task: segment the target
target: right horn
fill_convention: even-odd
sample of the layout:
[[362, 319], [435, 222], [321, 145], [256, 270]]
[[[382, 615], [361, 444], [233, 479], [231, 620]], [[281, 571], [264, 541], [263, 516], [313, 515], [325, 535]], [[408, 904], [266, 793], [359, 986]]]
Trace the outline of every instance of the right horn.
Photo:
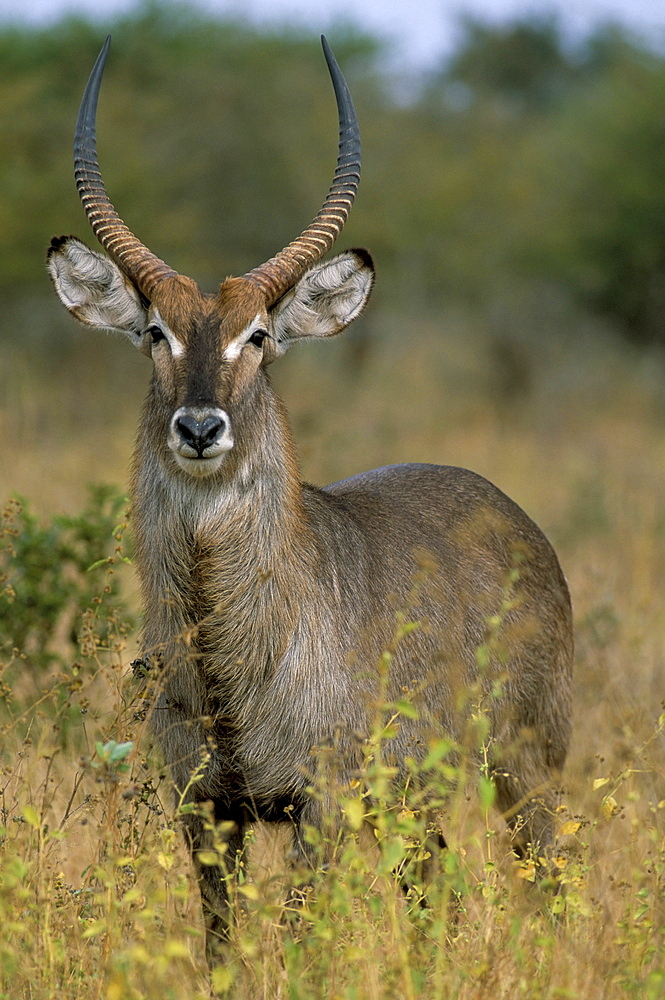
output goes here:
[[245, 278], [258, 285], [266, 295], [268, 306], [272, 305], [294, 285], [309, 267], [316, 263], [330, 250], [346, 222], [358, 188], [360, 177], [360, 138], [357, 118], [350, 91], [324, 35], [321, 40], [336, 96], [339, 119], [339, 148], [337, 164], [331, 188], [317, 216], [298, 238], [265, 263], [245, 274]]
[[84, 92], [77, 121], [74, 145], [75, 178], [80, 198], [91, 226], [100, 243], [127, 276], [150, 301], [156, 283], [177, 273], [145, 247], [131, 232], [116, 212], [106, 192], [99, 167], [96, 146], [96, 112], [100, 87], [111, 39], [108, 35], [93, 68]]

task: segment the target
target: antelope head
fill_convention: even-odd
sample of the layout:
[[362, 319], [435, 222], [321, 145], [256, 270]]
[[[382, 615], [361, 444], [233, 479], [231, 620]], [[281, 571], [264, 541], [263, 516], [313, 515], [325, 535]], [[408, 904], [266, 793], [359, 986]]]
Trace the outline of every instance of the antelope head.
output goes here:
[[147, 249], [131, 232], [114, 209], [103, 184], [96, 151], [96, 107], [111, 37], [103, 46], [86, 86], [78, 117], [74, 147], [75, 177], [84, 210], [105, 254], [92, 249], [74, 237], [54, 237], [48, 252], [48, 269], [61, 301], [78, 320], [90, 326], [121, 332], [154, 363], [150, 419], [159, 421], [163, 457], [191, 476], [206, 477], [218, 472], [233, 449], [244, 409], [249, 412], [266, 383], [265, 367], [298, 339], [339, 334], [362, 310], [372, 289], [374, 273], [370, 254], [356, 248], [322, 263], [346, 221], [358, 187], [360, 172], [360, 142], [356, 115], [348, 88], [325, 38], [322, 42], [337, 101], [340, 134], [338, 159], [332, 185], [319, 213], [303, 233], [268, 261], [240, 277], [226, 278], [214, 294], [202, 292], [194, 280], [178, 273]]

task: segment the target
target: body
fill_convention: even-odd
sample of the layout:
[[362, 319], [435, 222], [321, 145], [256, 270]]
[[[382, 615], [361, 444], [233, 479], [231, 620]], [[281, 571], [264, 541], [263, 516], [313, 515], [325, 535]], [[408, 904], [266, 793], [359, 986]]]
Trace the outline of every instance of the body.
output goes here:
[[[216, 821], [233, 824], [230, 849], [240, 851], [246, 823], [258, 820], [296, 822], [293, 831], [296, 850], [305, 843], [299, 824], [324, 825], [320, 801], [306, 794], [316, 772], [316, 748], [334, 741], [336, 775], [342, 786], [362, 774], [362, 738], [370, 734], [381, 683], [381, 653], [394, 647], [387, 695], [390, 700], [407, 697], [418, 711], [418, 718], [403, 717], [386, 749], [403, 778], [405, 759], [423, 757], [433, 736], [464, 740], [464, 694], [478, 678], [476, 651], [487, 641], [491, 620], [509, 604], [493, 636], [507, 662], [493, 663], [480, 679], [489, 688], [498, 673], [505, 677], [505, 694], [490, 703], [497, 767], [494, 776], [499, 809], [509, 815], [519, 851], [531, 843], [544, 852], [551, 839], [558, 776], [564, 763], [570, 730], [572, 643], [570, 599], [557, 559], [547, 539], [519, 507], [485, 479], [460, 468], [404, 464], [361, 474], [321, 490], [291, 481], [290, 463], [263, 457], [273, 473], [250, 479], [240, 493], [235, 481], [202, 484], [196, 500], [164, 474], [163, 492], [140, 479], [145, 463], [137, 459], [133, 506], [139, 565], [144, 584], [146, 614], [145, 653], [158, 655], [163, 674], [162, 693], [152, 719], [181, 794], [205, 756], [203, 776], [187, 792], [197, 801], [213, 801]], [[213, 934], [221, 934], [226, 922], [222, 873], [206, 864], [199, 869]], [[188, 822], [193, 854], [209, 846], [204, 823], [194, 814]], [[399, 616], [419, 625], [394, 646]], [[150, 554], [163, 553], [159, 568]], [[160, 534], [173, 544], [159, 547]]]
[[210, 861], [210, 838], [226, 837], [227, 857], [242, 849], [245, 824], [256, 819], [292, 822], [296, 852], [307, 852], [303, 825], [324, 826], [339, 805], [308, 794], [323, 743], [331, 750], [340, 788], [359, 777], [376, 716], [387, 702], [409, 702], [409, 711], [399, 712], [385, 747], [398, 783], [405, 784], [410, 761], [424, 757], [431, 739], [442, 736], [463, 747], [469, 712], [481, 702], [491, 721], [490, 748], [498, 804], [512, 828], [516, 849], [543, 852], [551, 840], [556, 781], [564, 761], [570, 732], [572, 629], [569, 595], [556, 556], [542, 533], [520, 508], [486, 480], [462, 469], [424, 465], [390, 466], [319, 489], [301, 482], [286, 410], [269, 383], [268, 366], [301, 339], [337, 336], [361, 313], [372, 290], [375, 269], [368, 251], [355, 248], [323, 261], [345, 223], [359, 183], [360, 135], [348, 87], [324, 39], [324, 49], [339, 109], [340, 147], [333, 183], [319, 213], [299, 237], [264, 264], [208, 293], [154, 255], [128, 229], [108, 199], [97, 160], [94, 116], [110, 39], [106, 40], [84, 92], [75, 135], [75, 174], [83, 205], [105, 254], [67, 235], [52, 240], [47, 263], [57, 294], [73, 315], [89, 327], [118, 331], [153, 362], [152, 380], [139, 425], [132, 480], [132, 513], [144, 609], [143, 662], [150, 666], [153, 726], [171, 768], [177, 801], [187, 803], [185, 823], [202, 890], [211, 954], [227, 930], [228, 902], [224, 872]]
[[[152, 508], [156, 493], [133, 499], [139, 573], [143, 579], [146, 614], [143, 655], [157, 654], [164, 671], [164, 703], [181, 706], [187, 735], [176, 735], [171, 713], [158, 712], [155, 721], [171, 761], [183, 760], [183, 787], [210, 739], [220, 747], [196, 793], [205, 798], [233, 798], [225, 771], [234, 770], [233, 795], [254, 808], [258, 819], [274, 812], [273, 802], [300, 798], [313, 766], [312, 750], [339, 731], [367, 733], [377, 693], [379, 659], [393, 645], [400, 613], [420, 626], [399, 642], [391, 666], [389, 699], [409, 692], [421, 717], [403, 720], [393, 748], [397, 759], [415, 755], [433, 733], [460, 739], [462, 726], [456, 706], [462, 691], [476, 680], [476, 650], [487, 640], [491, 616], [500, 614], [508, 593], [515, 606], [500, 623], [498, 639], [508, 654], [509, 704], [495, 706], [515, 736], [528, 728], [541, 760], [537, 782], [531, 779], [528, 760], [516, 761], [516, 801], [562, 768], [570, 729], [570, 603], [566, 585], [550, 544], [521, 509], [487, 481], [461, 468], [403, 465], [373, 471], [320, 490], [306, 485], [300, 493], [305, 527], [295, 521], [293, 537], [272, 539], [268, 507], [253, 489], [229, 511], [223, 489], [184, 509], [158, 496], [162, 518]], [[393, 542], [389, 558], [377, 558], [376, 540], [388, 531]], [[145, 553], [163, 552], [159, 568]], [[260, 560], [256, 558], [257, 533], [263, 532]], [[155, 546], [159, 534], [171, 541], [168, 547]]]

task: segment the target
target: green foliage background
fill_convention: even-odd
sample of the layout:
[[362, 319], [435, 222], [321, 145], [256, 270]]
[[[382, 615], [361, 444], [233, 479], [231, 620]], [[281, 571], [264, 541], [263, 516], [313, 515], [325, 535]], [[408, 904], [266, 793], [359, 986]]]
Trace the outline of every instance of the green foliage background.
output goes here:
[[[364, 144], [364, 183], [344, 240], [369, 246], [378, 260], [384, 307], [411, 315], [426, 302], [430, 311], [456, 303], [506, 327], [518, 323], [534, 338], [542, 325], [540, 299], [602, 317], [602, 323], [640, 341], [665, 341], [665, 116], [665, 59], [613, 28], [603, 29], [572, 51], [554, 20], [522, 20], [501, 29], [467, 21], [458, 53], [437, 72], [411, 83], [408, 100], [400, 99], [399, 81], [385, 72], [385, 54], [378, 42], [349, 28], [331, 37], [357, 102]], [[217, 20], [180, 4], [146, 4], [108, 25], [114, 39], [99, 111], [100, 156], [108, 188], [124, 219], [156, 253], [209, 288], [229, 273], [244, 272], [288, 242], [316, 213], [329, 181], [336, 148], [335, 106], [317, 38], [302, 30], [262, 31], [242, 23]], [[88, 236], [72, 180], [71, 138], [82, 87], [107, 28], [69, 19], [46, 30], [0, 27], [0, 293], [3, 337], [15, 337], [17, 301], [48, 294], [42, 267], [44, 247], [52, 234], [71, 231]], [[523, 294], [536, 285], [540, 290], [524, 311]]]

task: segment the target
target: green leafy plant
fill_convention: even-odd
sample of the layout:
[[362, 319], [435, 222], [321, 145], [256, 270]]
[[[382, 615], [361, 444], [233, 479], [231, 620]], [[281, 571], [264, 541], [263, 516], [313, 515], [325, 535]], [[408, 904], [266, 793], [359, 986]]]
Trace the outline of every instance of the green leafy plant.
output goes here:
[[84, 619], [85, 612], [95, 617], [95, 643], [108, 645], [115, 623], [108, 617], [94, 614], [101, 604], [118, 606], [126, 621], [120, 626], [125, 633], [132, 625], [121, 597], [116, 567], [129, 560], [124, 547], [125, 514], [126, 500], [114, 487], [94, 486], [89, 488], [88, 503], [78, 515], [56, 515], [46, 525], [33, 513], [25, 500], [12, 499], [4, 507], [0, 532], [0, 656], [17, 651], [32, 672], [38, 675], [52, 666], [70, 663], [75, 659], [80, 633], [90, 626]]

